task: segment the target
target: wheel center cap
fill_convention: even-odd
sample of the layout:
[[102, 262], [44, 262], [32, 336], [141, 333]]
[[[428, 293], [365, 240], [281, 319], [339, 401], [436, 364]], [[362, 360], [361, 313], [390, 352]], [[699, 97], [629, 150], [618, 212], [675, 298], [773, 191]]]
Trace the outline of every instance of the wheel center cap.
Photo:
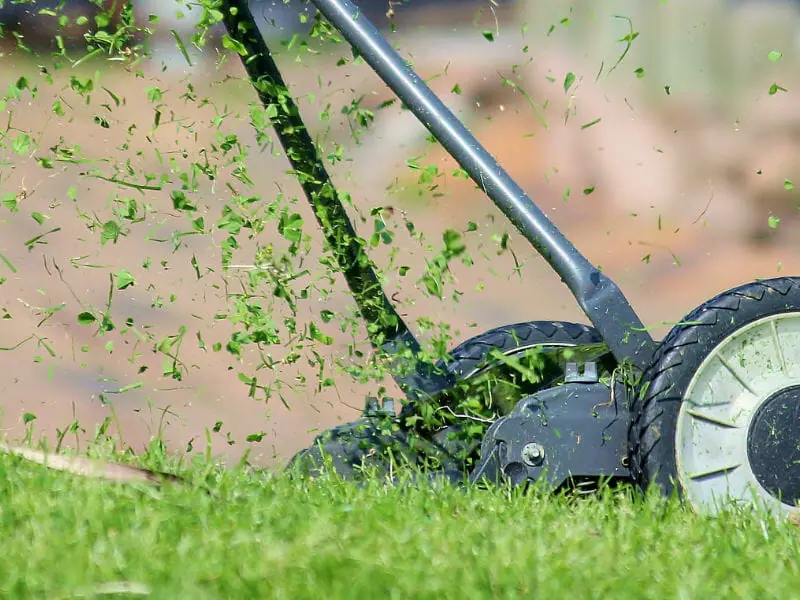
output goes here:
[[764, 401], [757, 410], [750, 425], [747, 444], [748, 458], [754, 475], [759, 484], [773, 496], [789, 506], [796, 506], [800, 501], [800, 386], [793, 386], [777, 392]]

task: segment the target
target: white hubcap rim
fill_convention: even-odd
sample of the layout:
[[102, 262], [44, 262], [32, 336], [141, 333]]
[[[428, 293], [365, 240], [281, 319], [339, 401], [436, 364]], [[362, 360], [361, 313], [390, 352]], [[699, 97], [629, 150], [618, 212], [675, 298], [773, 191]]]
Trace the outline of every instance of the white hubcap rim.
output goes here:
[[727, 506], [739, 504], [757, 504], [771, 512], [791, 514], [800, 512], [799, 508], [781, 502], [758, 482], [748, 459], [748, 433], [754, 417], [765, 401], [779, 391], [800, 385], [800, 313], [792, 312], [768, 316], [744, 326], [726, 338], [709, 353], [693, 376], [680, 407], [676, 431], [676, 458], [679, 481], [685, 496], [695, 508], [704, 512], [717, 512]]

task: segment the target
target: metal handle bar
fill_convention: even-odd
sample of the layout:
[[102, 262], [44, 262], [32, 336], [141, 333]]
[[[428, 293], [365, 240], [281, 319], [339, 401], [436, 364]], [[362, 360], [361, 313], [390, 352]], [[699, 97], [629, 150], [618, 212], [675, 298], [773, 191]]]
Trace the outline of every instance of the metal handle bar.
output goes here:
[[311, 0], [319, 10], [356, 50], [390, 88], [444, 147], [554, 269], [569, 288], [585, 313], [602, 335], [619, 361], [626, 359], [643, 368], [649, 362], [654, 346], [652, 339], [617, 285], [590, 263], [547, 217], [457, 118], [406, 63], [351, 0]]

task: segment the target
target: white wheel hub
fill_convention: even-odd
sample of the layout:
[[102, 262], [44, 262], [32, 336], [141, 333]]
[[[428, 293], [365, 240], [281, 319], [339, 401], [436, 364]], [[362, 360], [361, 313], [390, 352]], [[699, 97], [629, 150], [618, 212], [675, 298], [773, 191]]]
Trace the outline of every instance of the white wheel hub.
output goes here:
[[[781, 445], [778, 453], [792, 463], [800, 463], [800, 439], [773, 439], [764, 437], [765, 420], [762, 415], [769, 413], [773, 419], [779, 417], [782, 431], [800, 432], [800, 313], [783, 313], [762, 318], [741, 328], [720, 343], [704, 360], [692, 378], [679, 411], [676, 433], [676, 456], [678, 476], [685, 496], [695, 508], [715, 513], [728, 503], [757, 503], [771, 511], [788, 514], [800, 512], [796, 504], [798, 497], [779, 500], [780, 490], [766, 482], [775, 478], [776, 473], [761, 474], [763, 470], [752, 466], [771, 462], [777, 444]], [[759, 433], [754, 439], [770, 439], [774, 447], [756, 452], [751, 442], [751, 432]], [[800, 464], [784, 464], [774, 466], [784, 470], [794, 483], [800, 476]]]

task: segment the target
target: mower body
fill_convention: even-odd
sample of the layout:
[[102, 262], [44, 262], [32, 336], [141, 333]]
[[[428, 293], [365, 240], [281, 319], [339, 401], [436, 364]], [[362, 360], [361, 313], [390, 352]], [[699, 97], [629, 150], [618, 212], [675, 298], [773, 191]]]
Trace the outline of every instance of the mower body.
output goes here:
[[[419, 343], [384, 294], [334, 188], [245, 1], [226, 0], [222, 6], [227, 31], [246, 50], [241, 59], [264, 104], [274, 108], [273, 124], [295, 170], [310, 175], [300, 181], [364, 318], [371, 323], [371, 340], [375, 348], [397, 358], [392, 374], [407, 397], [400, 415], [370, 406], [363, 419], [322, 434], [298, 459], [321, 459], [329, 452], [339, 472], [354, 475], [360, 462], [379, 455], [384, 442], [398, 442], [413, 453], [403, 421], [419, 405], [480, 372], [474, 356], [490, 348], [507, 356], [530, 349], [604, 342], [613, 363], [611, 378], [599, 378], [595, 362], [563, 364], [560, 382], [534, 389], [488, 427], [468, 481], [541, 483], [558, 488], [567, 483], [629, 478], [643, 489], [654, 485], [667, 495], [675, 491], [697, 510], [716, 511], [730, 503], [757, 503], [778, 514], [797, 514], [800, 500], [800, 278], [784, 277], [751, 282], [719, 294], [688, 314], [661, 342], [655, 342], [617, 285], [580, 253], [399, 55], [351, 0], [312, 0], [319, 12], [334, 26], [544, 258], [570, 290], [592, 326], [538, 321], [511, 326], [513, 340], [492, 330], [452, 350], [450, 363], [431, 365], [416, 359]], [[422, 442], [446, 451], [449, 432], [443, 431]], [[458, 469], [446, 461], [441, 469], [458, 477]], [[520, 343], [518, 331], [529, 337]]]

